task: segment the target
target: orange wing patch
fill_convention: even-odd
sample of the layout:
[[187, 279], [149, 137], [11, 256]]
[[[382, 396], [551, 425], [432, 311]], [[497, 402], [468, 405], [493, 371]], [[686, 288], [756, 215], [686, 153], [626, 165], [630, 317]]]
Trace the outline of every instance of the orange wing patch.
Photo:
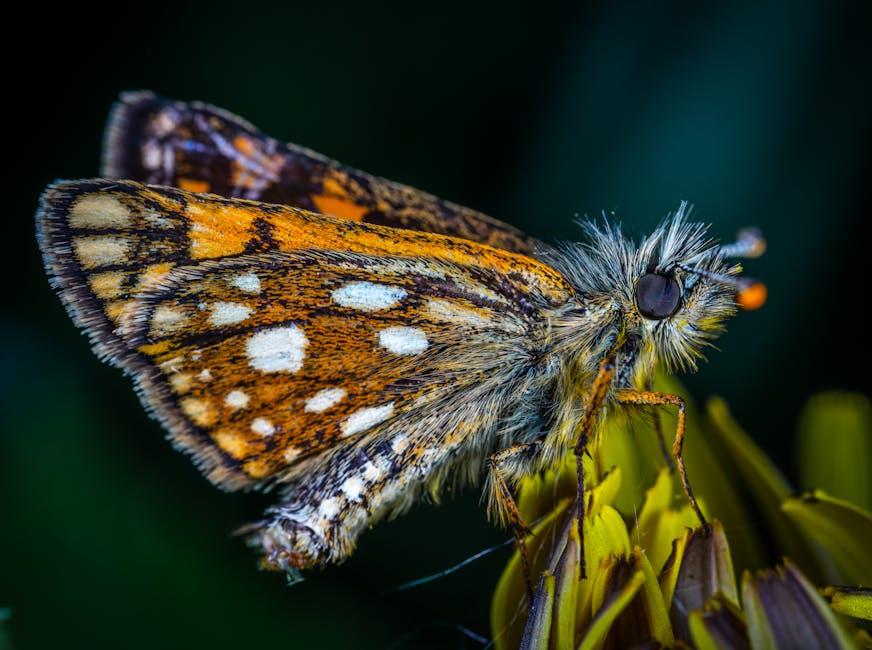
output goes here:
[[186, 191], [201, 193], [208, 193], [211, 187], [208, 181], [180, 177], [178, 180], [178, 187]]
[[368, 212], [368, 208], [351, 202], [343, 198], [327, 195], [320, 195], [314, 194], [311, 197], [317, 211], [326, 215], [333, 216], [354, 221], [363, 221], [364, 215]]

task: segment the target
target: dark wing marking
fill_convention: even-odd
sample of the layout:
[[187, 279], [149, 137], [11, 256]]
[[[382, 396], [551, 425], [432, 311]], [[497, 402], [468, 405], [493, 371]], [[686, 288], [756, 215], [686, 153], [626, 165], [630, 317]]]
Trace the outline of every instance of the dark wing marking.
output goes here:
[[250, 124], [227, 112], [206, 104], [168, 101], [147, 92], [125, 93], [113, 109], [107, 127], [104, 145], [103, 175], [180, 188], [187, 190], [289, 205], [342, 218], [406, 229], [454, 236], [525, 254], [531, 254], [537, 242], [514, 227], [476, 211], [438, 198], [413, 188], [366, 174], [296, 145], [282, 143], [263, 134]]

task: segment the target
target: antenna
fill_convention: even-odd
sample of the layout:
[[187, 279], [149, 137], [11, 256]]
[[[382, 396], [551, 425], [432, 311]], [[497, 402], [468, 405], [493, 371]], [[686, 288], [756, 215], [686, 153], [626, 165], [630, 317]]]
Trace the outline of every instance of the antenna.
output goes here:
[[[765, 284], [756, 279], [729, 274], [719, 273], [678, 264], [678, 267], [685, 271], [734, 288], [736, 295], [736, 303], [745, 310], [756, 310], [763, 306], [767, 299], [768, 292]], [[724, 257], [733, 258], [755, 258], [760, 256], [766, 251], [766, 242], [759, 228], [749, 227], [740, 230], [734, 243], [720, 246], [719, 251]]]
[[766, 250], [766, 242], [759, 228], [753, 227], [747, 227], [740, 230], [734, 243], [720, 246], [720, 251], [723, 256], [730, 258], [756, 258], [761, 256]]

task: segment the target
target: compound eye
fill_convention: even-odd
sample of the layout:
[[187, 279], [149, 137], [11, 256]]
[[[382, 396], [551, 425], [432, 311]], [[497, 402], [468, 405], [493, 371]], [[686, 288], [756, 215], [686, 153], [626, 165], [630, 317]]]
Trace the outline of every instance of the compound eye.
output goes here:
[[646, 319], [661, 320], [673, 315], [679, 309], [681, 302], [681, 293], [680, 288], [676, 280], [669, 276], [657, 273], [649, 273], [642, 276], [637, 282], [635, 290], [635, 298], [637, 307], [640, 313]]

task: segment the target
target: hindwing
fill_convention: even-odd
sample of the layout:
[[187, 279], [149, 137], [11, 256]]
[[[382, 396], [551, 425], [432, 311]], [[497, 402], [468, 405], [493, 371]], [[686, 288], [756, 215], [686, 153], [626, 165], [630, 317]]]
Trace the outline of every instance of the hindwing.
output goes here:
[[105, 138], [103, 174], [109, 177], [177, 187], [188, 190], [289, 205], [349, 220], [460, 237], [504, 249], [530, 254], [536, 242], [514, 227], [476, 211], [436, 197], [411, 187], [373, 176], [336, 162], [300, 146], [280, 142], [262, 133], [250, 124], [226, 111], [202, 103], [169, 101], [146, 92], [124, 93], [110, 116]]

